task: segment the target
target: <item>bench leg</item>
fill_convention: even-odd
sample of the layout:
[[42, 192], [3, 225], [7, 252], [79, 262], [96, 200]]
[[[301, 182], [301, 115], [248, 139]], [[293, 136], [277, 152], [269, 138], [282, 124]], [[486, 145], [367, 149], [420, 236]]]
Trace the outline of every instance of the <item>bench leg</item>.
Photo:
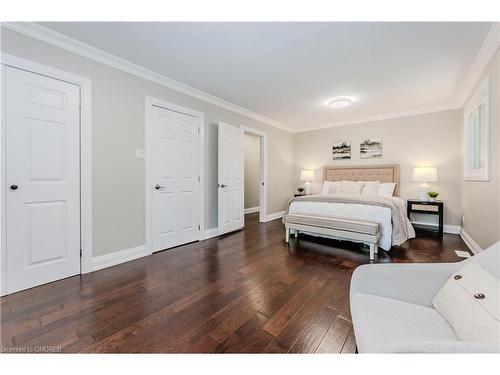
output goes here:
[[369, 244], [370, 252], [370, 260], [374, 260], [375, 258], [375, 254], [378, 253], [378, 247], [375, 243], [371, 243]]
[[290, 230], [291, 229], [287, 228], [285, 230], [285, 242], [288, 243], [289, 243]]

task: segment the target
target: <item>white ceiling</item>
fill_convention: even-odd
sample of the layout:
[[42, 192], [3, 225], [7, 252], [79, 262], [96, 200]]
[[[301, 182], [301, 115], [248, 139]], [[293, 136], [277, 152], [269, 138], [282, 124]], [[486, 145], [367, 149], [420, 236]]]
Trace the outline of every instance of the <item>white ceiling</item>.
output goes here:
[[[416, 112], [449, 107], [456, 103], [462, 85], [491, 27], [492, 23], [124, 23], [108, 22], [102, 23], [40, 23], [44, 26], [78, 40], [284, 124], [292, 130], [302, 130], [357, 121], [400, 113]], [[356, 99], [351, 107], [335, 111], [325, 105], [331, 97], [348, 95]]]

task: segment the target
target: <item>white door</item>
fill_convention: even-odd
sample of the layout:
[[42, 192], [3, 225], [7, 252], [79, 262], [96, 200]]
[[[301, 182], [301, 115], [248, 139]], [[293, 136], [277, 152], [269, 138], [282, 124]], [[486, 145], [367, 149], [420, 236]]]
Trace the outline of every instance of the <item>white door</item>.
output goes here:
[[219, 234], [223, 234], [232, 231], [240, 229], [244, 226], [244, 133], [243, 129], [220, 122], [218, 125], [218, 218]]
[[153, 105], [152, 110], [152, 178], [153, 186], [149, 187], [153, 190], [152, 208], [153, 251], [161, 250], [198, 240], [200, 231], [200, 206], [199, 191], [200, 187], [199, 138], [199, 123], [200, 119], [194, 116], [158, 107]]
[[7, 294], [80, 273], [80, 154], [79, 150], [80, 114], [80, 86], [6, 66], [5, 76], [6, 98], [6, 196]]

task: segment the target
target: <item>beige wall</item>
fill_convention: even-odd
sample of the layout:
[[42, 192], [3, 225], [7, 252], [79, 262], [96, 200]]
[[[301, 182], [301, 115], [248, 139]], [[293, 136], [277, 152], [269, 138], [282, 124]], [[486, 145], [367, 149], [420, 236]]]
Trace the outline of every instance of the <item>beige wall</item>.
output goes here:
[[[500, 138], [500, 51], [497, 51], [494, 57], [470, 94], [471, 96], [476, 90], [478, 85], [482, 83], [486, 77], [490, 77], [491, 103], [491, 115], [490, 119], [491, 135], [491, 152], [490, 156], [491, 168], [491, 180], [487, 182], [471, 181], [462, 181], [463, 228], [482, 249], [486, 248], [500, 240], [500, 154], [499, 150]], [[460, 124], [463, 138], [463, 111], [462, 111]]]
[[260, 137], [245, 132], [244, 139], [244, 180], [245, 178], [244, 187], [244, 208], [250, 208], [259, 207], [260, 177]]
[[[413, 165], [435, 165], [438, 169], [438, 182], [431, 184], [431, 188], [438, 191], [445, 204], [445, 224], [452, 225], [460, 225], [461, 219], [461, 160], [459, 151], [460, 147], [460, 110], [454, 110], [359, 124], [294, 134], [294, 156], [295, 162], [294, 175], [295, 185], [300, 186], [299, 175], [299, 169], [316, 169], [317, 181], [312, 185], [313, 192], [320, 192], [324, 165], [350, 165], [398, 163], [401, 168], [401, 197], [405, 199], [418, 197], [419, 183], [411, 181]], [[383, 141], [383, 157], [376, 159], [367, 159], [361, 160], [359, 156], [359, 143], [365, 137], [381, 137]], [[332, 161], [331, 153], [332, 141], [351, 141], [351, 160], [344, 160]], [[432, 222], [433, 218], [419, 217], [418, 220]]]
[[88, 78], [92, 80], [93, 172], [93, 255], [97, 256], [141, 245], [145, 242], [144, 218], [145, 212], [144, 159], [135, 159], [135, 149], [144, 149], [144, 97], [150, 96], [203, 112], [205, 117], [205, 228], [217, 227], [217, 121], [238, 125], [244, 125], [267, 132], [268, 138], [268, 214], [283, 210], [292, 190], [293, 141], [290, 133], [177, 92], [143, 79], [6, 29], [2, 28], [2, 51], [7, 53]]

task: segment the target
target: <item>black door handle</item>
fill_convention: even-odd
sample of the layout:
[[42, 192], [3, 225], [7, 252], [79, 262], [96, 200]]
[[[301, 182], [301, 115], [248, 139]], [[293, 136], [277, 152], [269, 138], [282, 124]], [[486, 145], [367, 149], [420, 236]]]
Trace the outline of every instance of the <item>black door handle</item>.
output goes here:
[[11, 185], [10, 188], [12, 190], [17, 190], [18, 188], [18, 186], [14, 184], [15, 185]]

